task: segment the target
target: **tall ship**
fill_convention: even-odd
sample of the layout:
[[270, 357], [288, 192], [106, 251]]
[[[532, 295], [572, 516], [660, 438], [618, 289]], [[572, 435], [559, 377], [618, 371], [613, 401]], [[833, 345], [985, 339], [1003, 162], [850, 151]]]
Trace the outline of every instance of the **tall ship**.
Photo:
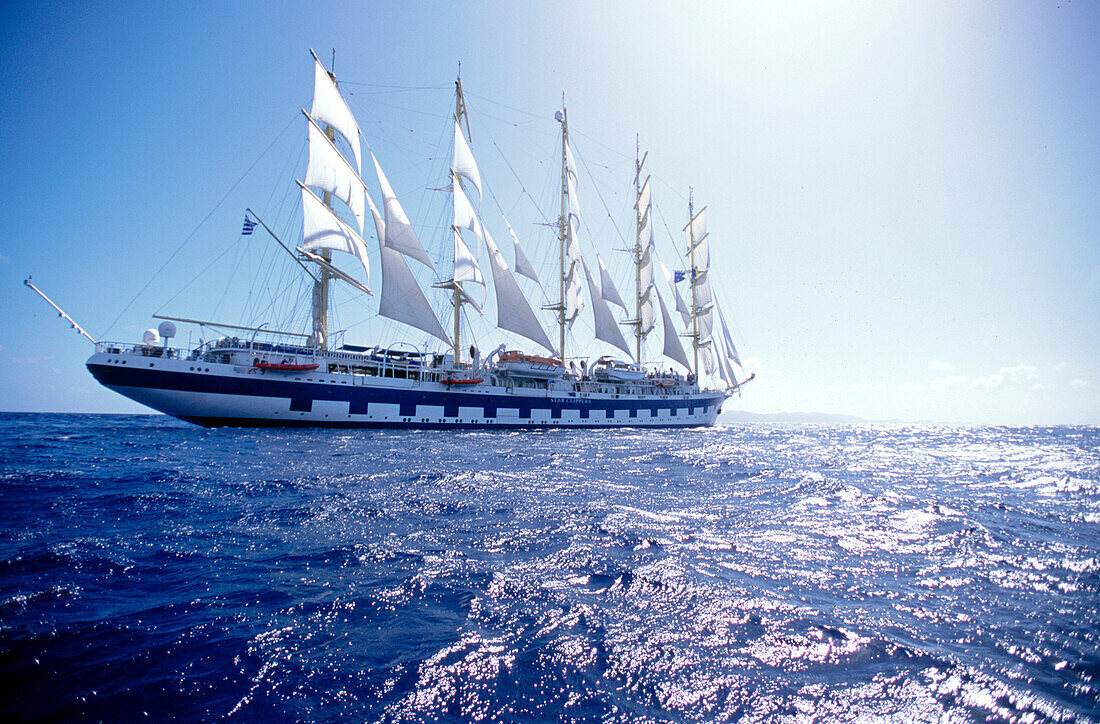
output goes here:
[[[579, 179], [565, 105], [554, 114], [560, 126], [560, 203], [551, 280], [539, 275], [502, 211], [493, 221], [509, 231], [503, 251], [488, 230], [481, 202], [484, 184], [473, 150], [461, 78], [456, 80], [452, 163], [442, 191], [450, 196], [445, 270], [427, 252], [373, 152], [367, 151], [381, 199], [381, 212], [364, 180], [363, 135], [334, 75], [314, 55], [314, 93], [311, 111], [303, 110], [309, 161], [295, 191], [301, 196], [301, 242], [288, 245], [250, 208], [242, 233], [267, 233], [294, 258], [300, 279], [313, 287], [306, 330], [278, 331], [266, 323], [228, 324], [159, 315], [160, 324], [136, 344], [97, 340], [86, 368], [105, 387], [157, 411], [202, 426], [305, 426], [419, 428], [688, 427], [713, 425], [727, 400], [746, 382], [737, 352], [712, 285], [706, 211], [689, 203], [675, 272], [657, 260], [651, 184], [642, 157], [634, 156], [632, 243], [627, 243], [634, 295], [625, 302], [596, 248], [582, 249]], [[375, 312], [426, 343], [351, 344], [342, 333], [330, 333], [331, 290], [338, 283], [378, 308]], [[500, 344], [486, 354], [479, 351], [468, 320], [488, 314], [489, 289], [494, 292], [497, 339], [525, 341]], [[178, 348], [176, 323], [221, 331], [216, 338]], [[370, 286], [371, 263], [366, 239], [374, 231], [380, 279], [377, 294]], [[589, 313], [595, 342], [577, 342], [572, 325]], [[579, 352], [596, 346], [616, 353], [589, 357]], [[553, 301], [534, 304], [524, 286]], [[661, 352], [646, 361], [646, 345]], [[661, 275], [670, 305], [658, 289]]]

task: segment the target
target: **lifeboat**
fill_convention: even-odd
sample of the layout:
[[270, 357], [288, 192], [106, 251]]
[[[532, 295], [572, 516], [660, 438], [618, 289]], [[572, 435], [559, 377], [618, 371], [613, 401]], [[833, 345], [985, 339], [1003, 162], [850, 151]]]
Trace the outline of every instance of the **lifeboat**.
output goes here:
[[561, 361], [557, 359], [524, 354], [513, 350], [504, 353], [497, 362], [496, 369], [499, 374], [517, 378], [540, 379], [544, 380], [557, 379], [563, 376], [565, 371]]
[[482, 383], [484, 378], [480, 377], [474, 378], [451, 378], [442, 380], [443, 383], [449, 385], [470, 385]]
[[645, 378], [646, 372], [640, 365], [618, 361], [608, 357], [601, 357], [593, 366], [593, 376], [598, 380], [606, 382], [625, 383], [640, 381]]

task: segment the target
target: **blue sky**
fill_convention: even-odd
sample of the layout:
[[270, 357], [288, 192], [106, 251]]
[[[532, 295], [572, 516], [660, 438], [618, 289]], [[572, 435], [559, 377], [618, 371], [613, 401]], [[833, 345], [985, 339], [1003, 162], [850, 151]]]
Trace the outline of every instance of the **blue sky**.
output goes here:
[[[336, 71], [364, 132], [427, 244], [440, 247], [445, 204], [429, 186], [445, 184], [446, 132], [458, 62], [469, 98], [474, 151], [499, 202], [538, 256], [552, 244], [541, 217], [552, 214], [558, 128], [552, 117], [564, 90], [579, 154], [590, 173], [579, 189], [589, 235], [624, 285], [627, 273], [619, 235], [630, 235], [630, 185], [636, 132], [649, 155], [658, 207], [671, 230], [683, 226], [688, 186], [709, 210], [716, 281], [747, 365], [759, 373], [736, 406], [757, 412], [818, 411], [885, 419], [996, 423], [1100, 423], [1100, 218], [1096, 204], [1100, 167], [1100, 6], [1060, 2], [633, 3], [55, 3], [6, 2], [0, 8], [4, 200], [0, 207], [0, 365], [0, 410], [135, 411], [138, 407], [98, 386], [82, 367], [91, 348], [20, 283], [27, 274], [96, 336], [137, 341], [156, 311], [234, 321], [259, 307], [241, 281], [260, 278], [287, 305], [299, 291], [270, 282], [260, 262], [278, 265], [269, 241], [239, 237], [244, 208], [251, 205], [291, 234], [293, 176], [303, 173], [304, 118], [311, 96], [310, 47], [328, 63], [336, 49]], [[397, 333], [369, 316], [372, 303], [349, 302], [341, 320], [357, 338]], [[661, 254], [671, 266], [671, 240], [664, 235]]]

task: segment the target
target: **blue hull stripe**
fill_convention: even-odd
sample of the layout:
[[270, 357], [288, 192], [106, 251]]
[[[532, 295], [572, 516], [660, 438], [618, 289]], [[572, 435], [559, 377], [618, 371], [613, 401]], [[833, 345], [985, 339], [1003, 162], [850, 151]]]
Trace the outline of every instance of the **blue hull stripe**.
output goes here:
[[[498, 394], [473, 394], [455, 391], [406, 390], [365, 386], [318, 383], [304, 383], [263, 375], [243, 377], [143, 369], [110, 365], [87, 364], [90, 373], [104, 386], [147, 388], [175, 391], [287, 398], [290, 411], [311, 412], [314, 401], [348, 402], [350, 415], [367, 415], [369, 403], [399, 404], [399, 415], [404, 418], [415, 418], [417, 405], [442, 407], [444, 418], [459, 418], [459, 407], [481, 408], [488, 419], [496, 419], [499, 407], [519, 409], [519, 420], [531, 420], [533, 410], [549, 410], [551, 420], [561, 420], [563, 410], [579, 410], [581, 420], [589, 420], [591, 411], [603, 411], [606, 418], [614, 417], [616, 411], [626, 411], [632, 419], [638, 417], [641, 410], [648, 410], [650, 417], [656, 417], [659, 410], [666, 410], [672, 419], [722, 404], [725, 395], [715, 394], [691, 399], [644, 400], [608, 399], [589, 399], [566, 397], [533, 398]], [[283, 426], [286, 421], [272, 422]]]

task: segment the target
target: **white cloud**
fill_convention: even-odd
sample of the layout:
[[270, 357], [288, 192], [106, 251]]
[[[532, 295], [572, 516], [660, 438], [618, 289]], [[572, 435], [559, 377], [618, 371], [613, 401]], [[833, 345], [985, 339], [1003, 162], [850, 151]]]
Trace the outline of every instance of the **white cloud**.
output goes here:
[[954, 388], [964, 385], [967, 381], [966, 377], [959, 375], [951, 375], [931, 380], [929, 384], [930, 389], [935, 390], [940, 390]]
[[954, 366], [951, 362], [932, 360], [929, 366], [931, 370], [942, 372], [949, 372], [954, 370]]
[[1074, 378], [1070, 383], [1071, 387], [1079, 389], [1089, 387], [1090, 383], [1088, 381], [1078, 378]]
[[1003, 367], [996, 373], [983, 377], [977, 378], [970, 383], [970, 388], [985, 388], [992, 389], [1015, 385], [1021, 385], [1029, 382], [1036, 383], [1038, 376], [1038, 368], [1031, 365], [1020, 364], [1010, 367]]

